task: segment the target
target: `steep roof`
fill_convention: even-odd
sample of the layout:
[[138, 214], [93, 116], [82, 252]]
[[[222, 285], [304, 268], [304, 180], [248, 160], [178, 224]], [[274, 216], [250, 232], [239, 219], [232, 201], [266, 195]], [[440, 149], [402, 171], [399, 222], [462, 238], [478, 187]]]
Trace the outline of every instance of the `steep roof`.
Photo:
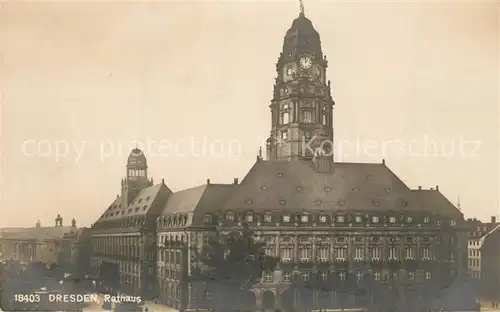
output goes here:
[[97, 221], [108, 220], [114, 220], [126, 217], [145, 215], [150, 211], [153, 206], [155, 199], [160, 195], [171, 192], [163, 182], [143, 189], [140, 192], [130, 203], [128, 206], [125, 206], [123, 197], [121, 196], [117, 197], [108, 208]]
[[231, 184], [206, 184], [173, 193], [169, 198], [162, 212], [162, 215], [168, 215], [177, 213], [181, 213], [213, 211], [221, 206], [228, 198], [235, 186]]
[[197, 223], [203, 218], [204, 213], [209, 211], [212, 212], [218, 210], [228, 198], [236, 185], [232, 184], [206, 184], [183, 190], [171, 194], [161, 214], [162, 216], [166, 216], [174, 214], [190, 214], [188, 219], [188, 224]]
[[223, 210], [281, 210], [314, 211], [412, 211], [416, 210], [441, 213], [450, 216], [458, 216], [457, 212], [461, 214], [441, 193], [436, 192], [428, 196], [416, 195], [383, 163], [335, 163], [333, 173], [316, 173], [312, 162], [308, 161], [292, 160], [264, 161], [260, 160], [256, 162], [239, 186], [235, 190], [223, 206]]
[[458, 218], [463, 218], [463, 213], [452, 203], [437, 189], [436, 190], [432, 190], [412, 190], [417, 199], [426, 210], [440, 214], [446, 216]]
[[[479, 242], [480, 248], [481, 248], [484, 246], [487, 239], [488, 238], [492, 236], [494, 235], [492, 234], [499, 233], [500, 231], [500, 224], [499, 224], [486, 234], [482, 236]], [[497, 248], [500, 247], [500, 243], [499, 245], [497, 240]]]
[[312, 211], [359, 210], [401, 210], [411, 208], [411, 193], [404, 183], [393, 174], [384, 164], [376, 163], [335, 163], [334, 173], [317, 173], [311, 161], [290, 160], [289, 161], [258, 161], [253, 167], [224, 206], [226, 210], [264, 209], [268, 210], [283, 209]]

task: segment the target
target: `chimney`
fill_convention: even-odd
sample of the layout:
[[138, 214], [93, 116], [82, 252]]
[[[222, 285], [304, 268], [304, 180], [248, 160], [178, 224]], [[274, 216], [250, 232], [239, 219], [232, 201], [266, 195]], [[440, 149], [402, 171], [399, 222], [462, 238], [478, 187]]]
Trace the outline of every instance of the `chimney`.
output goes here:
[[435, 190], [433, 189], [435, 188], [430, 188], [431, 191]]
[[422, 190], [422, 186], [418, 186], [418, 190]]
[[439, 185], [436, 185], [436, 191], [439, 191]]
[[233, 183], [236, 185], [238, 185], [238, 178], [234, 178]]
[[467, 221], [470, 222], [474, 219], [471, 218], [468, 218]]
[[491, 216], [491, 223], [496, 223], [496, 217], [495, 216]]
[[[164, 186], [165, 183], [164, 179], [162, 177], [162, 183]], [[152, 180], [151, 179], [151, 181], [152, 181]]]
[[385, 165], [385, 159], [382, 159], [382, 164]]
[[210, 180], [211, 179], [207, 178], [206, 183], [207, 185], [210, 184]]

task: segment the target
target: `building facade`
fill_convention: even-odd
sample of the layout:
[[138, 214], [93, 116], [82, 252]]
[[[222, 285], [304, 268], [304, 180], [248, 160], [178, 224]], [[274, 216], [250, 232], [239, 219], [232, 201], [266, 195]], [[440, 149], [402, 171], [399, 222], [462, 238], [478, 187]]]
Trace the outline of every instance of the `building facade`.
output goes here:
[[[207, 184], [173, 193], [163, 182], [156, 185], [148, 179], [146, 159], [139, 149], [134, 149], [127, 160], [127, 178], [122, 181], [122, 191], [92, 227], [92, 266], [108, 284], [125, 291], [154, 294], [162, 303], [183, 310], [226, 307], [235, 301], [248, 301], [247, 309], [281, 309], [285, 311], [321, 308], [349, 308], [366, 307], [384, 299], [382, 290], [389, 289], [398, 294], [398, 305], [417, 309], [443, 288], [452, 284], [458, 277], [467, 275], [467, 227], [462, 213], [436, 188], [412, 190], [382, 162], [378, 163], [337, 163], [332, 159], [334, 131], [332, 115], [334, 104], [330, 80], [326, 80], [328, 61], [322, 50], [320, 36], [302, 11], [285, 35], [282, 51], [276, 65], [277, 74], [271, 104], [271, 129], [266, 148], [267, 160], [259, 153], [256, 161], [241, 183], [214, 184], [207, 180]], [[243, 222], [250, 225], [256, 239], [265, 242], [266, 253], [281, 258], [276, 270], [264, 273], [259, 283], [244, 294], [244, 298], [226, 298], [204, 281], [197, 280], [195, 273], [201, 262], [195, 257], [212, 236], [240, 228]], [[318, 285], [340, 285], [354, 283], [365, 289], [363, 297], [327, 288], [321, 289]]]
[[468, 268], [469, 276], [473, 279], [478, 281], [481, 277], [481, 243], [483, 236], [487, 234], [499, 224], [496, 219], [493, 215], [490, 222], [482, 222], [476, 219], [467, 219], [467, 225], [469, 229], [468, 238]]
[[481, 299], [491, 301], [491, 308], [500, 308], [500, 225], [498, 225], [481, 238], [480, 246], [481, 256], [481, 267], [482, 273], [480, 279]]
[[76, 224], [76, 220], [72, 220], [71, 226], [64, 226], [62, 217], [58, 214], [53, 227], [43, 227], [38, 220], [36, 227], [26, 228], [3, 228], [0, 236], [0, 252], [3, 258], [27, 262], [40, 262], [49, 265], [56, 265], [68, 271], [74, 266], [74, 258], [75, 246], [81, 229], [77, 228]]
[[91, 226], [91, 266], [93, 275], [99, 278], [104, 289], [111, 289], [140, 294], [145, 298], [158, 296], [158, 289], [156, 265], [157, 261], [156, 232], [156, 221], [166, 202], [171, 192], [163, 182], [155, 185], [152, 179], [148, 179], [147, 163], [144, 154], [138, 149], [133, 149], [128, 158], [126, 169], [126, 177], [121, 182], [121, 192], [96, 222]]

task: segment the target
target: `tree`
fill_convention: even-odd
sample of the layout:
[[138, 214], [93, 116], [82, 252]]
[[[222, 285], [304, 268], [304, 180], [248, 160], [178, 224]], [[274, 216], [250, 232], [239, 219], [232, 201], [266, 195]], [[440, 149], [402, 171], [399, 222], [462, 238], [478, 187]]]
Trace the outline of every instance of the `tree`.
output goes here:
[[241, 303], [246, 300], [239, 300], [236, 296], [248, 294], [253, 285], [259, 282], [264, 271], [274, 271], [278, 261], [277, 257], [266, 256], [264, 250], [264, 242], [255, 241], [254, 232], [245, 222], [240, 228], [230, 231], [226, 233], [219, 231], [215, 237], [211, 238], [198, 255], [198, 260], [200, 264], [198, 272], [197, 280], [205, 282], [215, 294], [214, 300], [226, 305], [230, 302], [222, 302], [221, 294]]

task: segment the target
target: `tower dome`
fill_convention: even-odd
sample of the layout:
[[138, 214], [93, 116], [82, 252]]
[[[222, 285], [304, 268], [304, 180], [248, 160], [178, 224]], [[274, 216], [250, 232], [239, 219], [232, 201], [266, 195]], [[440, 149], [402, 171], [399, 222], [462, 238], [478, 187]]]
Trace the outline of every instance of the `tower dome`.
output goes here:
[[142, 150], [138, 148], [134, 148], [130, 153], [128, 157], [127, 164], [127, 168], [146, 169], [147, 169], [147, 161], [145, 156]]
[[286, 63], [294, 60], [298, 54], [308, 53], [314, 55], [315, 58], [322, 59], [323, 57], [319, 33], [315, 29], [311, 21], [307, 18], [302, 11], [297, 18], [292, 23], [292, 25], [286, 33], [283, 45], [282, 56], [282, 62]]

